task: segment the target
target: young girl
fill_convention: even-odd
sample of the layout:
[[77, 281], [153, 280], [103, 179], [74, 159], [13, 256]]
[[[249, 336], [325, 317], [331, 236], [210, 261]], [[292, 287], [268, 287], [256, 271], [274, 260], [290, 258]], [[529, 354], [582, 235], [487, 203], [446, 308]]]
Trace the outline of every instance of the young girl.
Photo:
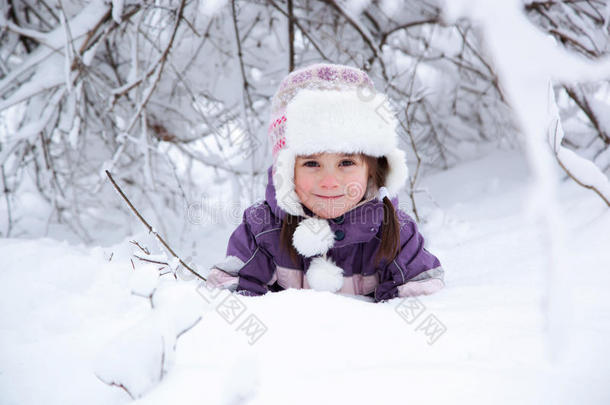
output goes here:
[[208, 286], [232, 289], [244, 295], [258, 295], [290, 288], [308, 288], [345, 294], [366, 295], [377, 301], [432, 293], [443, 287], [443, 270], [438, 259], [426, 250], [415, 222], [404, 212], [397, 208], [396, 196], [409, 176], [404, 152], [397, 147], [396, 118], [389, 108], [385, 95], [377, 93], [368, 75], [360, 70], [343, 65], [317, 64], [293, 72], [284, 78], [272, 101], [272, 113], [269, 131], [274, 162], [269, 169], [265, 200], [246, 209], [241, 224], [230, 237], [225, 260], [213, 266], [208, 275]]

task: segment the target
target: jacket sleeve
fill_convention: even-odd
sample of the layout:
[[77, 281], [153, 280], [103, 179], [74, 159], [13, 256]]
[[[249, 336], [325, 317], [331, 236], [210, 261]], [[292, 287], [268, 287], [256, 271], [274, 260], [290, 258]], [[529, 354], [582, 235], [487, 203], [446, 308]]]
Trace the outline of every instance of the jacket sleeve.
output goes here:
[[275, 272], [272, 258], [264, 248], [258, 245], [256, 238], [256, 228], [260, 227], [255, 221], [251, 221], [253, 216], [250, 211], [257, 208], [250, 207], [244, 212], [243, 221], [234, 231], [229, 239], [225, 259], [221, 262], [214, 265], [207, 276], [207, 285], [212, 287], [229, 289], [244, 295], [264, 295], [268, 290], [267, 284], [269, 284]]
[[375, 301], [381, 301], [399, 297], [406, 297], [431, 294], [444, 287], [444, 271], [438, 258], [426, 250], [423, 236], [419, 233], [418, 228], [414, 220], [401, 210], [396, 210], [401, 226], [400, 234], [401, 238], [400, 245], [400, 251], [394, 260], [386, 264], [380, 273], [380, 283], [375, 291]]

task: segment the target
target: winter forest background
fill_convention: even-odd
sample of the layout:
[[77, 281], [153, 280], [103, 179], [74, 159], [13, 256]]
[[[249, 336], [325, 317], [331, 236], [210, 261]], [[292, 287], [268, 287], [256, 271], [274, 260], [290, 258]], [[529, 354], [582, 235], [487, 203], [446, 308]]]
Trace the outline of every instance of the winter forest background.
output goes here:
[[[413, 1], [191, 0], [145, 1], [2, 0], [0, 23], [0, 210], [1, 298], [0, 403], [129, 403], [161, 403], [178, 398], [184, 403], [253, 403], [343, 401], [361, 403], [404, 395], [430, 403], [449, 401], [549, 403], [606, 403], [610, 399], [607, 339], [610, 335], [610, 303], [603, 290], [610, 265], [610, 57], [610, 2], [606, 0], [479, 0]], [[263, 197], [271, 155], [267, 135], [270, 101], [282, 78], [293, 69], [320, 61], [351, 65], [367, 71], [378, 89], [388, 94], [400, 121], [401, 147], [407, 152], [411, 178], [399, 204], [416, 219], [447, 270], [446, 290], [420, 301], [446, 325], [446, 336], [430, 346], [398, 315], [399, 302], [376, 305], [324, 294], [292, 291], [244, 301], [248, 310], [265, 319], [267, 333], [252, 346], [211, 310], [216, 304], [201, 299], [187, 273], [144, 228], [113, 189], [104, 171], [109, 170], [133, 203], [188, 264], [202, 271], [223, 257], [230, 231], [241, 221], [243, 209]], [[388, 343], [388, 348], [352, 346], [330, 351], [335, 338], [354, 339], [354, 335]], [[350, 391], [355, 381], [372, 386], [358, 395]], [[311, 313], [296, 324], [291, 311]], [[305, 331], [296, 338], [289, 330]]]

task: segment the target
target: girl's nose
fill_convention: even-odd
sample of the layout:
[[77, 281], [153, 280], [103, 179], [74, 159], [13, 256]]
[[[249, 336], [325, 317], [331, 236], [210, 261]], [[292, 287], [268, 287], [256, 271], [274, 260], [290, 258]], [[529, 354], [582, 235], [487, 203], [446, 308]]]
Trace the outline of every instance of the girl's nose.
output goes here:
[[330, 172], [326, 172], [323, 176], [319, 184], [320, 184], [321, 187], [329, 189], [336, 188], [340, 185], [339, 184], [337, 177], [334, 173]]

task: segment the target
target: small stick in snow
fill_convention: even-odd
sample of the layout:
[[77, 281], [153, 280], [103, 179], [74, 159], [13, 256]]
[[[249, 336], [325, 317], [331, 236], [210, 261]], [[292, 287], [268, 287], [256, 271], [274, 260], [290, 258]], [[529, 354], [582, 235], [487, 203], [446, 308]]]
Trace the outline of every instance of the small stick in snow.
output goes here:
[[[151, 258], [156, 256], [152, 256], [148, 248], [144, 247], [134, 240], [130, 241], [130, 242], [139, 248], [146, 256], [142, 256], [137, 252], [133, 252], [133, 256], [137, 258], [138, 260], [150, 263], [164, 265], [158, 269], [160, 272], [167, 267], [169, 267], [169, 263], [163, 261], [155, 260]], [[160, 273], [161, 276], [165, 274], [171, 273], [173, 271], [169, 271], [165, 273]], [[145, 257], [149, 255], [151, 257]], [[133, 259], [132, 261], [132, 267], [133, 265]]]
[[176, 339], [174, 342], [173, 350], [174, 349], [175, 351], [176, 347], [177, 341], [182, 335], [190, 330], [194, 327], [201, 321], [202, 317], [200, 316], [189, 326], [188, 326], [177, 334]]
[[150, 250], [149, 252], [148, 248], [141, 246], [137, 241], [133, 240], [129, 242], [135, 245], [147, 255], [150, 255]]
[[166, 262], [159, 261], [157, 260], [151, 259], [141, 256], [137, 253], [132, 254], [139, 260], [150, 263], [159, 264], [166, 266], [168, 266], [170, 265]]
[[131, 293], [132, 295], [148, 299], [151, 306], [151, 310], [152, 309], [156, 308], [154, 307], [153, 296], [156, 291], [156, 287], [149, 295], [145, 295], [132, 291]]
[[136, 398], [134, 396], [123, 384], [114, 382], [109, 382], [105, 381], [100, 377], [96, 374], [94, 375], [102, 382], [110, 386], [114, 386], [120, 388], [126, 392], [132, 400], [135, 400]]
[[567, 175], [575, 181], [580, 186], [593, 191], [605, 202], [608, 207], [610, 207], [610, 199], [606, 198], [606, 197], [599, 189], [592, 185], [584, 183], [580, 180], [568, 169], [564, 162], [563, 163], [556, 152], [555, 154], [556, 159], [561, 168], [565, 171]]
[[123, 192], [121, 188], [117, 185], [109, 171], [105, 169], [105, 172], [110, 180], [112, 184], [117, 191], [125, 201], [134, 213], [147, 228], [149, 232], [153, 234], [172, 256], [178, 260], [181, 265], [201, 280], [206, 281], [206, 278], [202, 276], [185, 263], [183, 261], [154, 229], [148, 223], [141, 215], [126, 196]]

